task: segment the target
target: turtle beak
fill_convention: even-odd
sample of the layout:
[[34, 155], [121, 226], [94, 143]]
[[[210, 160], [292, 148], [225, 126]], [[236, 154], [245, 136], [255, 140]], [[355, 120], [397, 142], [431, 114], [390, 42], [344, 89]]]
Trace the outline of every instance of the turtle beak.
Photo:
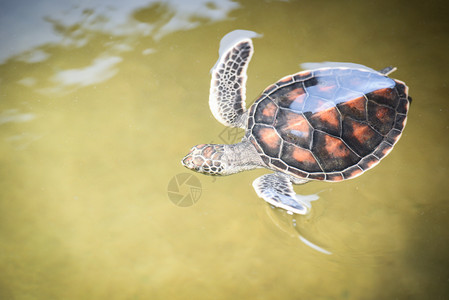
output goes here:
[[192, 151], [190, 151], [189, 154], [188, 154], [182, 159], [181, 164], [185, 167], [191, 169], [192, 169], [193, 165], [192, 162]]
[[202, 165], [198, 165], [198, 161], [193, 159], [195, 158], [195, 154], [197, 154], [198, 150], [197, 151], [196, 147], [193, 147], [187, 155], [182, 159], [181, 164], [185, 167], [191, 170], [199, 172], [201, 168], [199, 167]]

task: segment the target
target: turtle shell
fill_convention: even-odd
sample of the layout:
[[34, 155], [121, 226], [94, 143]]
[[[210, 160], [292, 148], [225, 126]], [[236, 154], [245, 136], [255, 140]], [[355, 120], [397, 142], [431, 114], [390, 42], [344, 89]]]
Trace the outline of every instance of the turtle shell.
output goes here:
[[362, 69], [344, 68], [327, 68], [302, 72], [285, 77], [267, 88], [251, 107], [249, 113], [246, 136], [254, 145], [268, 167], [298, 177], [317, 180], [336, 181], [352, 178], [375, 166], [381, 159], [387, 155], [398, 140], [406, 123], [407, 113], [411, 99], [408, 95], [408, 88], [403, 82], [392, 79], [380, 73]]

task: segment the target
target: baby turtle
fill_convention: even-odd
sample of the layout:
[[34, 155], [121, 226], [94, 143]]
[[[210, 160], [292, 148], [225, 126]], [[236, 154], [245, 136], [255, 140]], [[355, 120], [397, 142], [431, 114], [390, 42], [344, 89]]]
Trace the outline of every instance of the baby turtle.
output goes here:
[[292, 184], [303, 184], [311, 180], [318, 180], [335, 182], [356, 177], [378, 164], [391, 150], [400, 137], [404, 128], [411, 99], [408, 95], [408, 88], [403, 82], [387, 77], [396, 68], [388, 67], [377, 72], [366, 67], [330, 67], [300, 72], [293, 75], [286, 76], [264, 90], [251, 107], [247, 111], [245, 102], [246, 70], [253, 53], [253, 45], [251, 39], [244, 39], [239, 41], [223, 53], [212, 73], [209, 103], [212, 113], [218, 121], [226, 126], [243, 128], [247, 131], [241, 142], [233, 145], [203, 144], [193, 147], [181, 162], [184, 166], [195, 171], [211, 175], [227, 175], [257, 168], [266, 168], [276, 172], [261, 176], [252, 183], [258, 196], [273, 205], [298, 214], [306, 214], [311, 207], [310, 201], [295, 194]]

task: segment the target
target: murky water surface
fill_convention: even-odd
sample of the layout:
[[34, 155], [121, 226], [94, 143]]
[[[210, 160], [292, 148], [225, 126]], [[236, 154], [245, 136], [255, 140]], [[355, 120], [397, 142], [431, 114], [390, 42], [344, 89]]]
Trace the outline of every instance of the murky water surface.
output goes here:
[[[237, 1], [225, 0], [115, 1], [20, 1], [0, 2], [0, 219], [0, 299], [444, 299], [449, 289], [448, 112], [449, 27], [443, 1]], [[309, 215], [292, 217], [281, 210], [274, 209], [257, 197], [250, 183], [267, 170], [257, 170], [218, 179], [192, 173], [181, 166], [180, 160], [195, 143], [235, 143], [241, 132], [227, 130], [212, 117], [207, 104], [211, 69], [218, 57], [219, 41], [226, 33], [236, 29], [247, 29], [264, 35], [254, 40], [256, 51], [248, 71], [247, 102], [251, 103], [265, 87], [286, 75], [300, 71], [300, 62], [343, 61], [363, 64], [378, 70], [392, 64], [399, 68], [392, 76], [408, 83], [413, 101], [404, 135], [390, 155], [378, 167], [351, 181], [336, 183], [312, 182], [294, 189], [299, 193], [320, 195]], [[309, 247], [302, 238], [333, 254], [326, 254]], [[191, 176], [190, 186], [183, 182]]]

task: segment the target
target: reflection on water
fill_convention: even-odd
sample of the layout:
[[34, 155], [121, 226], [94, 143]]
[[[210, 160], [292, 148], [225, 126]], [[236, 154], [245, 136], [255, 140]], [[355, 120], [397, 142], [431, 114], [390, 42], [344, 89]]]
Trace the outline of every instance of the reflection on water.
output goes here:
[[36, 63], [44, 61], [49, 58], [49, 54], [45, 52], [41, 49], [36, 49], [24, 53], [20, 55], [19, 55], [17, 59], [27, 63]]
[[344, 62], [306, 62], [300, 64], [300, 67], [305, 70], [309, 70], [323, 68], [324, 68], [344, 67], [348, 68], [363, 69], [373, 72], [377, 72], [376, 70], [360, 64]]
[[68, 89], [75, 87], [83, 87], [100, 83], [106, 81], [118, 73], [117, 64], [121, 62], [123, 58], [116, 56], [112, 56], [110, 57], [101, 57], [94, 60], [92, 64], [86, 67], [78, 69], [72, 69], [61, 71], [52, 76], [50, 79], [56, 85], [52, 88], [47, 88], [41, 89], [41, 92], [46, 92], [61, 93]]
[[[448, 74], [446, 15], [440, 4], [387, 2], [219, 1], [128, 1], [121, 3], [98, 1], [3, 1], [0, 5], [0, 156], [2, 174], [0, 182], [0, 299], [251, 299], [443, 299], [447, 289], [449, 243], [448, 239], [447, 132], [448, 91], [444, 81]], [[220, 38], [226, 33], [242, 27], [264, 35], [254, 40], [256, 52], [248, 73], [247, 104], [267, 86], [287, 74], [297, 73], [300, 61], [344, 61], [365, 64], [377, 70], [390, 65], [398, 67], [395, 77], [403, 79], [413, 91], [414, 100], [404, 135], [394, 151], [372, 171], [356, 179], [340, 183], [312, 183], [294, 189], [301, 194], [315, 194], [323, 189], [308, 216], [293, 217], [271, 208], [255, 195], [250, 183], [266, 171], [258, 170], [221, 178], [201, 177], [201, 198], [191, 207], [176, 206], [167, 197], [167, 186], [174, 175], [185, 172], [178, 160], [195, 141], [233, 140], [239, 132], [228, 132], [213, 118], [207, 105], [211, 70]], [[304, 244], [297, 235], [332, 253], [328, 256]]]
[[[95, 31], [115, 36], [129, 37], [137, 35], [142, 36], [150, 36], [156, 41], [171, 33], [194, 29], [202, 24], [226, 20], [230, 12], [240, 7], [237, 2], [230, 0], [168, 0], [164, 1], [150, 0], [132, 0], [123, 2], [109, 3], [100, 1], [96, 2], [85, 0], [79, 1], [75, 4], [69, 1], [44, 0], [29, 6], [28, 0], [22, 0], [12, 3], [2, 3], [3, 8], [0, 13], [0, 28], [8, 28], [8, 30], [2, 30], [0, 38], [10, 43], [0, 43], [0, 62], [12, 56], [28, 51], [22, 58], [28, 62], [37, 62], [45, 60], [48, 55], [40, 49], [32, 50], [33, 48], [50, 43], [55, 43], [60, 45], [81, 47], [87, 43]], [[21, 26], [11, 26], [11, 24], [18, 24]], [[16, 18], [20, 18], [19, 24]]]
[[36, 116], [30, 113], [20, 113], [15, 109], [10, 109], [12, 110], [7, 110], [0, 113], [0, 125], [11, 122], [27, 122], [33, 120]]

